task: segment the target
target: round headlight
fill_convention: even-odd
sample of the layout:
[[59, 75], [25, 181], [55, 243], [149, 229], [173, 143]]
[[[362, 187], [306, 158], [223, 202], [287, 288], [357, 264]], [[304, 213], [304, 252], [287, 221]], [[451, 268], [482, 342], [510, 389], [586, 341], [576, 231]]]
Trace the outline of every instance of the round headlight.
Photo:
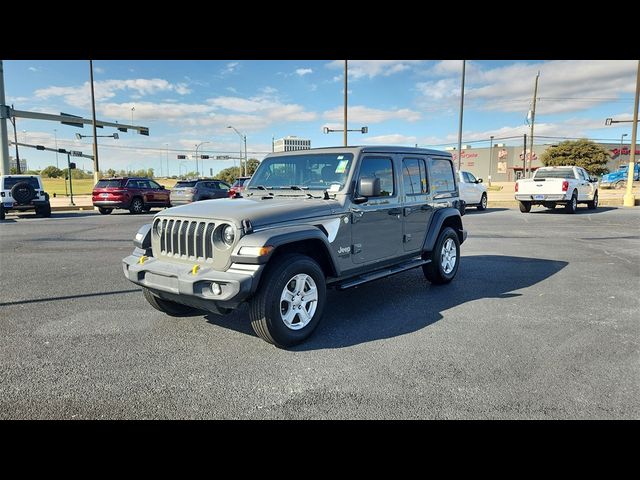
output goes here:
[[158, 220], [155, 225], [154, 227], [154, 231], [157, 236], [162, 236], [162, 220]]
[[229, 225], [228, 225], [223, 229], [222, 234], [222, 238], [224, 242], [226, 245], [231, 246], [233, 243], [235, 239], [235, 232], [233, 226]]

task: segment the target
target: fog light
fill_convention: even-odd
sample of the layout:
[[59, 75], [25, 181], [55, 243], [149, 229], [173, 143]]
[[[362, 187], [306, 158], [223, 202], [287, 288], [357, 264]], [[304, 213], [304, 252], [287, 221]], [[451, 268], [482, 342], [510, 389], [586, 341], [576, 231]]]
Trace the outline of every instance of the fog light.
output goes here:
[[214, 282], [214, 283], [211, 284], [211, 290], [214, 295], [221, 295], [222, 293], [222, 289], [220, 285], [220, 284]]

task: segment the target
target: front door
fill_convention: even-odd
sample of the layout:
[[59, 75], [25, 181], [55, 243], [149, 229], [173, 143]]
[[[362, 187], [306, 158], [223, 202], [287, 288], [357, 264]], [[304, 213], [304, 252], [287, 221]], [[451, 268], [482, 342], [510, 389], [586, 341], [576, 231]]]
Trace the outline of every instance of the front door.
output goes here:
[[421, 157], [406, 157], [402, 159], [402, 180], [404, 204], [403, 209], [403, 247], [405, 252], [415, 252], [420, 251], [424, 242], [429, 221], [433, 212], [433, 208], [428, 202], [428, 183], [426, 165], [425, 159]]
[[[402, 210], [399, 203], [399, 198], [393, 159], [387, 156], [366, 156], [362, 160], [358, 177], [376, 177], [380, 179], [381, 187], [381, 196], [369, 198], [367, 202], [360, 204], [353, 204], [351, 208], [352, 238], [351, 250], [353, 262], [358, 264], [371, 263], [397, 256], [403, 252], [402, 242], [403, 230]], [[355, 191], [355, 196], [360, 195]]]
[[147, 181], [149, 203], [156, 205], [167, 205], [169, 202], [169, 198], [170, 192], [167, 190], [162, 188], [159, 184], [152, 180]]

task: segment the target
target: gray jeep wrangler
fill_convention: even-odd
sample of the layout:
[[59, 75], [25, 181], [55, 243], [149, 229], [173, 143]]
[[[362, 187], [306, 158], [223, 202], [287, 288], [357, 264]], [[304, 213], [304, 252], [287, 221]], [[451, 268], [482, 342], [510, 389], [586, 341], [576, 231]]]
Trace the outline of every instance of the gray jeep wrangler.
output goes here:
[[153, 307], [172, 316], [192, 315], [203, 310], [220, 314], [228, 313], [245, 301], [249, 303], [249, 315], [255, 334], [280, 348], [298, 344], [310, 336], [322, 317], [328, 286], [342, 290], [421, 266], [427, 280], [435, 284], [446, 284], [455, 277], [460, 264], [460, 246], [466, 238], [458, 205], [458, 188], [450, 153], [411, 147], [363, 147], [326, 148], [269, 154], [261, 163], [245, 189], [243, 198], [204, 201], [168, 209], [156, 214], [151, 224], [144, 225], [135, 236], [133, 254], [123, 259], [124, 276], [143, 287], [144, 296]]

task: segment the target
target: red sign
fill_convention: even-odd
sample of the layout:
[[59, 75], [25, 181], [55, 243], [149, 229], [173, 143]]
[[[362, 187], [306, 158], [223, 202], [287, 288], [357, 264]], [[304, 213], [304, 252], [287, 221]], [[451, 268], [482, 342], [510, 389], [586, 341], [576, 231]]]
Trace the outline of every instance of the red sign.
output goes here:
[[[624, 147], [623, 146], [622, 151], [618, 148], [610, 149], [612, 150], [609, 151], [613, 153], [613, 157], [615, 157], [621, 154], [624, 155], [629, 155], [631, 151], [632, 150], [628, 147]], [[640, 154], [640, 150], [636, 150], [634, 154], [639, 155]]]

